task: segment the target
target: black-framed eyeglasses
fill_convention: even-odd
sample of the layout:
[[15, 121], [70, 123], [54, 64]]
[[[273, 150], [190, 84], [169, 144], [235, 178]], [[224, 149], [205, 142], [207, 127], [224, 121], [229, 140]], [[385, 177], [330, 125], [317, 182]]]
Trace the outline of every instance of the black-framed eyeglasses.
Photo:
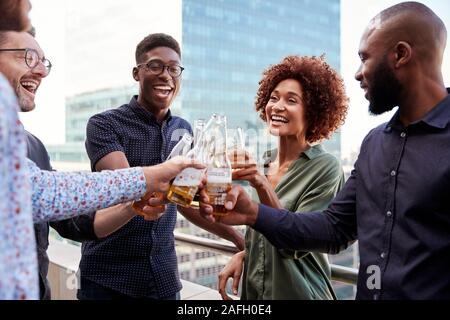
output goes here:
[[9, 52], [21, 51], [25, 52], [25, 54], [24, 59], [27, 66], [31, 69], [33, 69], [37, 67], [40, 62], [43, 64], [48, 74], [49, 73], [50, 73], [52, 66], [51, 62], [47, 59], [45, 57], [41, 58], [39, 57], [39, 53], [34, 49], [29, 48], [17, 49], [11, 49], [7, 48], [9, 49], [0, 49], [0, 51]]
[[148, 61], [150, 62], [138, 64], [137, 67], [144, 67], [146, 70], [155, 75], [159, 75], [163, 73], [166, 68], [168, 72], [172, 77], [179, 77], [182, 73], [184, 69], [182, 66], [176, 65], [164, 65], [163, 63], [156, 61]]

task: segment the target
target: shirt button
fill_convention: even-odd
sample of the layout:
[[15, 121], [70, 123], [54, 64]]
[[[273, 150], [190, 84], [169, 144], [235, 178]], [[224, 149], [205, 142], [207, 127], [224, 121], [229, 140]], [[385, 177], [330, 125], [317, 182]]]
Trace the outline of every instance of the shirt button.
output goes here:
[[394, 170], [392, 170], [390, 174], [392, 175], [390, 176], [395, 176], [396, 175], [396, 171]]
[[406, 137], [406, 133], [404, 132], [403, 132], [400, 134], [401, 138], [405, 138]]
[[386, 253], [384, 252], [383, 251], [380, 255], [380, 256], [383, 260], [386, 256]]
[[391, 211], [387, 211], [386, 214], [389, 218], [390, 217], [392, 216], [392, 212]]

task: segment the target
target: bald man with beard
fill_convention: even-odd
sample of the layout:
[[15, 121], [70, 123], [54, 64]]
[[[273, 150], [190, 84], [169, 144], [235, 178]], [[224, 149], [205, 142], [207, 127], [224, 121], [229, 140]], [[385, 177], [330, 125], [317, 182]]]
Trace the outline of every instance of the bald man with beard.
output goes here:
[[[425, 5], [415, 2], [405, 2], [393, 6], [381, 12], [370, 22], [361, 39], [359, 53], [361, 64], [355, 77], [365, 91], [370, 113], [381, 114], [398, 106], [397, 111], [390, 121], [370, 131], [363, 142], [351, 176], [342, 190], [325, 211], [302, 214], [296, 214], [255, 204], [239, 186], [234, 187], [228, 195], [226, 206], [230, 211], [228, 215], [220, 218], [222, 223], [233, 224], [247, 224], [263, 234], [275, 246], [281, 249], [292, 249], [334, 254], [344, 249], [355, 240], [359, 240], [360, 264], [356, 299], [450, 299], [450, 207], [450, 101], [449, 90], [444, 85], [441, 69], [447, 36], [446, 28], [440, 18]], [[202, 214], [209, 216], [211, 211], [206, 193], [202, 192]]]

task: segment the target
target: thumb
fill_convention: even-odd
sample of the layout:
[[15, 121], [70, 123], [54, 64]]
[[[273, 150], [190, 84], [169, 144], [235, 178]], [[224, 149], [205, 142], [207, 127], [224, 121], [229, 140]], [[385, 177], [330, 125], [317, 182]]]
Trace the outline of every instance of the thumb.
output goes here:
[[233, 294], [236, 295], [238, 294], [238, 289], [240, 278], [241, 275], [239, 274], [235, 274], [233, 278], [232, 289]]
[[240, 189], [239, 186], [233, 186], [233, 188], [227, 193], [225, 201], [225, 208], [230, 211], [235, 207], [238, 197], [240, 193]]

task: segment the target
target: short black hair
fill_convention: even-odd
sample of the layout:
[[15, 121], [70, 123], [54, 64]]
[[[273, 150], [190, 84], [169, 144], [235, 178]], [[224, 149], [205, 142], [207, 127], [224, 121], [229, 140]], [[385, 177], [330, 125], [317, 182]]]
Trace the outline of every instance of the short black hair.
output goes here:
[[135, 55], [136, 63], [141, 63], [140, 58], [141, 60], [142, 55], [153, 49], [157, 47], [167, 47], [172, 49], [181, 57], [181, 52], [180, 47], [178, 43], [172, 36], [162, 33], [154, 33], [147, 36], [137, 45]]

